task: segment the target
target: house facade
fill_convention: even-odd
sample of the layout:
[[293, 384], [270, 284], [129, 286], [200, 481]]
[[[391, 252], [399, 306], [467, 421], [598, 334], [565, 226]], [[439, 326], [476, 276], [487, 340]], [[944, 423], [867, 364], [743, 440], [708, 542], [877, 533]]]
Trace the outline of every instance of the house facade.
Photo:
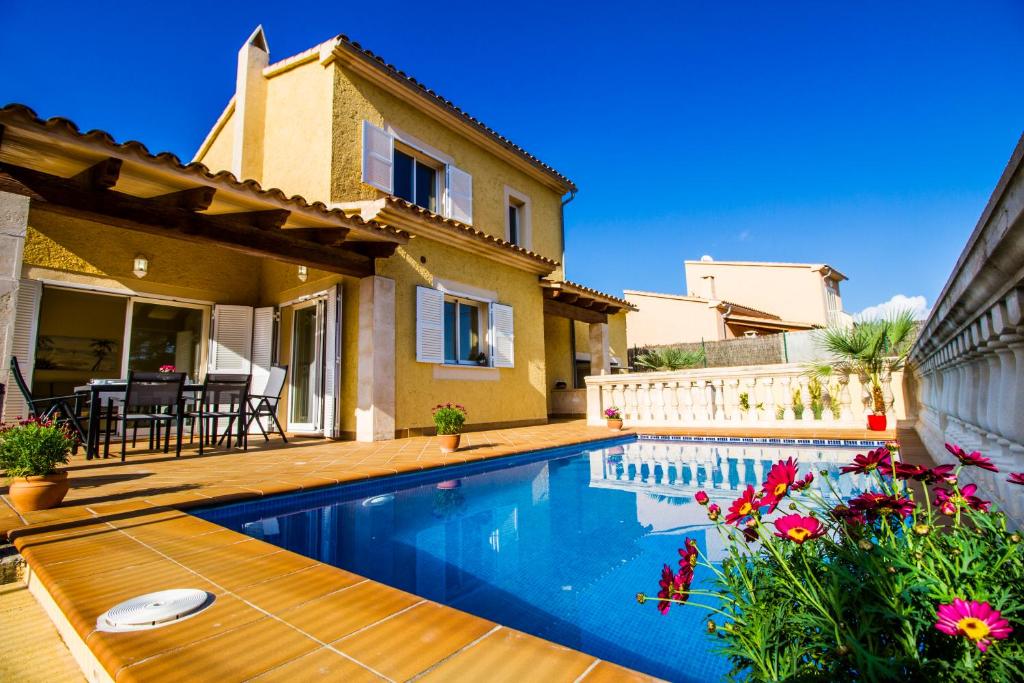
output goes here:
[[[189, 165], [94, 133], [82, 134], [67, 122], [41, 121], [19, 106], [0, 112], [7, 134], [0, 143], [0, 170], [14, 177], [1, 191], [30, 197], [18, 262], [10, 266], [6, 342], [41, 394], [60, 394], [91, 380], [171, 363], [197, 380], [210, 371], [250, 371], [257, 389], [272, 363], [289, 366], [279, 417], [290, 432], [372, 441], [432, 431], [431, 409], [441, 401], [465, 404], [470, 428], [540, 424], [554, 411], [554, 392], [574, 388], [581, 355], [590, 373], [606, 373], [625, 352], [625, 301], [564, 279], [563, 206], [577, 191], [572, 181], [343, 36], [272, 65], [263, 29], [257, 29], [239, 52], [235, 94]], [[63, 197], [38, 191], [63, 182], [83, 195], [72, 208], [62, 206]], [[121, 169], [104, 186], [87, 183], [102, 160]], [[190, 214], [180, 229], [158, 230], [167, 209]], [[19, 397], [9, 393], [4, 415], [16, 415]], [[110, 195], [140, 212], [120, 215]]]
[[847, 277], [828, 264], [813, 264], [719, 261], [706, 257], [698, 261], [685, 261], [686, 295], [627, 290], [624, 297], [637, 309], [627, 315], [629, 345], [634, 346], [650, 346], [707, 341], [716, 341], [790, 331], [799, 331], [847, 322], [850, 318], [842, 309], [840, 283]]

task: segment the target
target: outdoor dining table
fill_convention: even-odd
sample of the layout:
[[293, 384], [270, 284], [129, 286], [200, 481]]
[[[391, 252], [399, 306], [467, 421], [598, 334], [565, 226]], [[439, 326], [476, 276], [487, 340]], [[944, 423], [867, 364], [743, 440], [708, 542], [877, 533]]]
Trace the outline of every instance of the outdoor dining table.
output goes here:
[[[75, 394], [89, 394], [89, 418], [86, 449], [86, 460], [98, 457], [100, 430], [100, 411], [104, 394], [113, 397], [123, 397], [127, 390], [128, 384], [127, 379], [94, 381], [89, 384], [75, 387]], [[194, 396], [202, 393], [203, 384], [186, 381], [183, 387], [183, 394]]]

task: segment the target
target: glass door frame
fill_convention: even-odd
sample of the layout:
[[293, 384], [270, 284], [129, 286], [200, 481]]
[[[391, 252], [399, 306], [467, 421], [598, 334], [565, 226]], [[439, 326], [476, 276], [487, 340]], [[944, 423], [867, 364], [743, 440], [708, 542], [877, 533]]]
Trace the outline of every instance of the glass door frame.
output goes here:
[[197, 309], [202, 311], [201, 337], [199, 347], [200, 356], [197, 365], [197, 376], [194, 381], [201, 382], [205, 376], [209, 354], [210, 334], [210, 327], [212, 311], [212, 305], [206, 304], [186, 302], [174, 299], [168, 299], [156, 297], [128, 296], [128, 301], [125, 319], [125, 329], [123, 339], [123, 348], [121, 364], [121, 377], [127, 377], [131, 343], [131, 335], [134, 307], [135, 302], [182, 308]]
[[[292, 318], [290, 327], [287, 428], [289, 432], [305, 434], [319, 434], [323, 432], [324, 381], [326, 334], [326, 296], [320, 295], [292, 304]], [[311, 385], [315, 390], [312, 395], [313, 400], [309, 412], [313, 419], [309, 422], [299, 422], [293, 421], [296, 394], [295, 387], [296, 370], [295, 355], [297, 349], [296, 336], [297, 312], [308, 308], [315, 308], [314, 319], [314, 370]]]

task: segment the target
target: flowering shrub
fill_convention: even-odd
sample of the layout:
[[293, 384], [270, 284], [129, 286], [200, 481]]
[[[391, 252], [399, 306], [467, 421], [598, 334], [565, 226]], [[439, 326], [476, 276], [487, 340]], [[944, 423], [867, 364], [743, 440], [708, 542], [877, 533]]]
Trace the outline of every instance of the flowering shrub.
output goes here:
[[9, 477], [41, 476], [55, 473], [57, 465], [66, 464], [76, 441], [66, 426], [58, 425], [53, 421], [34, 418], [0, 428], [0, 465]]
[[464, 406], [457, 404], [447, 403], [445, 404], [438, 404], [433, 411], [433, 417], [437, 435], [447, 435], [460, 434], [466, 418], [467, 412]]
[[615, 407], [610, 407], [604, 410], [604, 415], [606, 419], [613, 420], [617, 420], [622, 419], [620, 409]]
[[[873, 489], [844, 501], [824, 478], [835, 499], [831, 502], [810, 488], [812, 474], [799, 478], [797, 464], [791, 460], [775, 463], [760, 490], [750, 486], [731, 504], [723, 522], [717, 504], [708, 506], [708, 516], [726, 539], [727, 558], [718, 566], [701, 557], [694, 539], [686, 538], [677, 570], [665, 564], [658, 584], [657, 607], [664, 615], [673, 604], [697, 604], [713, 613], [707, 629], [716, 639], [718, 651], [731, 661], [733, 678], [747, 680], [888, 680], [1024, 681], [1024, 549], [1019, 532], [1008, 531], [1006, 517], [980, 496], [976, 484], [959, 485], [963, 467], [999, 471], [986, 457], [947, 445], [960, 464], [927, 468], [901, 462], [896, 443], [856, 457], [843, 471], [870, 475]], [[712, 590], [691, 588], [696, 571], [707, 571]], [[1012, 473], [1007, 481], [1024, 486], [1024, 473]], [[767, 515], [784, 506], [777, 517], [768, 521]], [[697, 501], [706, 506], [708, 497], [698, 494]]]

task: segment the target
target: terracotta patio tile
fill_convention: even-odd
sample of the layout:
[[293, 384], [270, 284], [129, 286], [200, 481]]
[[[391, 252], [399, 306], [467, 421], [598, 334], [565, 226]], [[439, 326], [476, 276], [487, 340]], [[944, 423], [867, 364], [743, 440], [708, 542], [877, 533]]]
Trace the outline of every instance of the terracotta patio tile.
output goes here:
[[628, 669], [606, 661], [602, 661], [582, 679], [582, 683], [654, 683], [661, 680], [651, 676]]
[[240, 588], [235, 591], [238, 596], [273, 614], [281, 614], [290, 608], [362, 582], [364, 578], [337, 568], [326, 565], [318, 564], [289, 574]]
[[279, 617], [314, 637], [326, 643], [341, 638], [422, 601], [420, 597], [371, 581], [366, 581], [277, 613]]
[[282, 550], [274, 553], [242, 559], [234, 556], [237, 548], [247, 544], [238, 544], [226, 547], [219, 548], [180, 558], [182, 564], [197, 572], [209, 580], [232, 591], [301, 570], [316, 564], [315, 560]]
[[347, 683], [373, 683], [387, 680], [374, 674], [367, 669], [329, 648], [321, 648], [251, 679], [253, 682], [266, 683], [278, 682], [287, 683], [316, 680], [331, 681], [343, 681]]
[[503, 628], [490, 634], [479, 642], [452, 656], [427, 674], [422, 681], [487, 681], [491, 683], [516, 683], [532, 680], [554, 683], [558, 681], [573, 682], [595, 662], [595, 657], [510, 629]]
[[405, 680], [423, 671], [479, 638], [495, 627], [493, 623], [456, 610], [431, 603], [423, 603], [396, 616], [332, 644], [336, 648], [390, 678], [397, 680]]
[[266, 617], [241, 627], [176, 650], [171, 650], [121, 669], [115, 678], [118, 683], [130, 681], [150, 682], [159, 680], [174, 681], [238, 681], [250, 678], [317, 649], [318, 643], [275, 619]]

